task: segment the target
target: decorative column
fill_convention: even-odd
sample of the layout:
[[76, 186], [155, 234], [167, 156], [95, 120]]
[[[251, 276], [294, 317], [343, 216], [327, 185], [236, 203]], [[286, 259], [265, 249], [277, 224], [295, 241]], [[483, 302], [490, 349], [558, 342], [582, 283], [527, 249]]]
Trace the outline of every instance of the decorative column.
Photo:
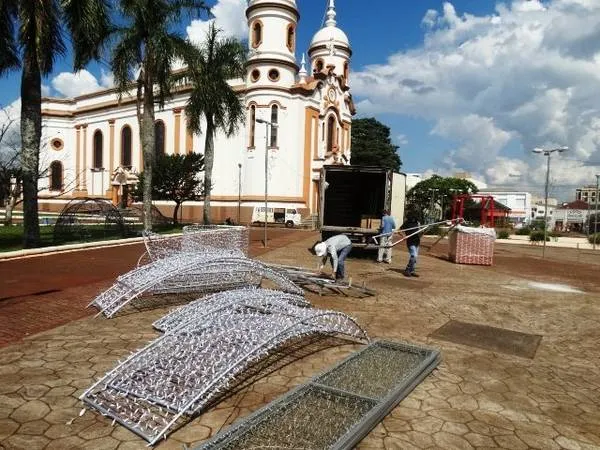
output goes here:
[[193, 152], [193, 135], [189, 130], [186, 122], [186, 153], [189, 154]]
[[182, 109], [180, 108], [173, 109], [174, 117], [174, 154], [180, 154], [180, 141], [181, 129], [180, 131], [181, 125], [181, 113]]
[[80, 141], [81, 137], [80, 129], [80, 125], [75, 125], [76, 133], [76, 140], [75, 163], [75, 196], [80, 190], [80, 157], [81, 145]]
[[82, 173], [82, 181], [81, 190], [84, 191], [84, 194], [87, 195], [87, 124], [81, 125], [83, 132], [83, 146], [82, 166], [80, 169]]
[[114, 165], [115, 151], [115, 119], [111, 119], [108, 121], [109, 125], [109, 164], [107, 174], [108, 172], [108, 186], [105, 195], [110, 198], [112, 195], [111, 182], [112, 174], [115, 169]]

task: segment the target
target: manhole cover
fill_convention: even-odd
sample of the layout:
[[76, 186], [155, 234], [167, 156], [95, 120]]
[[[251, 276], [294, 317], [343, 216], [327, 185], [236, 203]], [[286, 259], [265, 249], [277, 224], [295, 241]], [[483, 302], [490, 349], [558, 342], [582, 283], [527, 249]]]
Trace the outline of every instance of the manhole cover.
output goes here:
[[542, 336], [523, 333], [505, 329], [482, 325], [451, 320], [431, 334], [430, 337], [464, 345], [526, 358], [534, 358]]

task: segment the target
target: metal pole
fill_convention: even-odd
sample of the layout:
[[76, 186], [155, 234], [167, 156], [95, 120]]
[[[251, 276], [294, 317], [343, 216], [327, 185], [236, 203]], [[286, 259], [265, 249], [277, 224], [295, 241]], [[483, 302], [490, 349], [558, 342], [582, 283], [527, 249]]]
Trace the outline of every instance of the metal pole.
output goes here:
[[241, 223], [241, 172], [242, 164], [238, 162], [238, 207], [237, 222], [239, 226]]
[[264, 162], [265, 168], [265, 204], [264, 227], [264, 247], [267, 248], [267, 237], [268, 201], [268, 143], [269, 145], [268, 138], [268, 131], [269, 123], [265, 123], [265, 158]]
[[544, 233], [543, 248], [543, 252], [542, 256], [544, 259], [546, 250], [547, 228], [548, 204], [549, 176], [550, 170], [551, 152], [546, 152], [547, 160], [547, 169], [545, 185], [545, 200], [544, 223]]
[[597, 232], [598, 216], [599, 195], [600, 189], [600, 174], [597, 174], [596, 177], [597, 180], [596, 189], [595, 206], [594, 225], [593, 248], [595, 251], [596, 247]]

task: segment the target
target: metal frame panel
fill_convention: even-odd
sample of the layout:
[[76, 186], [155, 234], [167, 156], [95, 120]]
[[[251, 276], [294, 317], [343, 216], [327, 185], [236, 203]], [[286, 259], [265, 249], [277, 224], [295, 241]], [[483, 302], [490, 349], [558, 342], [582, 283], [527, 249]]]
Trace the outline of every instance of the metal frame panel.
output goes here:
[[[338, 395], [358, 404], [370, 404], [371, 408], [359, 421], [354, 424], [328, 448], [337, 450], [353, 448], [404, 398], [440, 363], [441, 357], [438, 350], [409, 344], [384, 341], [376, 341], [363, 349], [351, 355], [331, 369], [289, 392], [268, 405], [233, 425], [196, 449], [199, 450], [232, 449], [236, 448], [235, 441], [271, 418], [281, 414], [284, 408], [301, 401], [308, 391], [314, 391]], [[331, 386], [323, 383], [324, 379], [337, 371], [341, 370], [350, 363], [359, 360], [375, 347], [386, 347], [395, 350], [422, 354], [423, 357], [419, 364], [412, 368], [404, 379], [396, 385], [380, 398], [374, 398]]]

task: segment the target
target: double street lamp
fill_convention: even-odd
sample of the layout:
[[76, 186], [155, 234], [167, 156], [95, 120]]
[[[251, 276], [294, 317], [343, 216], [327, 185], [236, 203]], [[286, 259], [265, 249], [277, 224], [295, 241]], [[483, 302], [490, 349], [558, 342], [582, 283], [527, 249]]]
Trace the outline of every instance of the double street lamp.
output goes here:
[[256, 121], [258, 123], [265, 124], [265, 155], [264, 160], [265, 182], [264, 199], [265, 203], [264, 218], [264, 247], [267, 248], [267, 234], [268, 200], [268, 161], [269, 139], [269, 129], [277, 128], [278, 124], [266, 120], [257, 118]]
[[545, 258], [546, 245], [548, 222], [548, 206], [549, 184], [550, 165], [551, 159], [551, 155], [556, 152], [561, 153], [567, 151], [569, 147], [556, 147], [558, 148], [546, 149], [537, 148], [533, 150], [533, 153], [542, 154], [547, 157], [547, 164], [545, 186], [545, 198], [544, 221], [544, 227], [543, 250], [542, 257]]

